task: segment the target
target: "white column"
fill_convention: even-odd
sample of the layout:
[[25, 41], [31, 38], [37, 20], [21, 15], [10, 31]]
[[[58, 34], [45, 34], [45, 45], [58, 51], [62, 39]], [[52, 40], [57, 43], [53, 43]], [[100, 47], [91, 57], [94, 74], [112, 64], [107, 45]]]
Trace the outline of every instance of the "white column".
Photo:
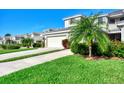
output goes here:
[[124, 27], [122, 27], [121, 31], [122, 29], [121, 34], [121, 41], [124, 42]]
[[44, 39], [45, 37], [45, 47], [49, 47], [47, 45], [48, 40], [47, 42], [47, 37], [45, 35]]

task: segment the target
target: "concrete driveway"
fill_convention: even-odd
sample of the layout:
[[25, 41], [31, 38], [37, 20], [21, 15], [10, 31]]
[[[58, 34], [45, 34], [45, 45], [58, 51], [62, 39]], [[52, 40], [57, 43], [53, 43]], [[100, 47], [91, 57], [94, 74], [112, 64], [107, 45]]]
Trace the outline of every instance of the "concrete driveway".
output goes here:
[[20, 60], [14, 61], [12, 62], [0, 63], [0, 76], [1, 76], [14, 72], [25, 68], [39, 64], [52, 60], [62, 57], [69, 55], [72, 55], [72, 52], [68, 49], [69, 50], [64, 50], [57, 52], [46, 54], [38, 56], [28, 58]]
[[59, 49], [61, 48], [37, 48], [39, 49], [30, 50], [17, 52], [9, 53], [5, 54], [1, 54], [0, 56], [0, 60], [2, 60], [15, 57], [23, 56], [31, 54], [34, 54], [42, 52], [54, 50]]

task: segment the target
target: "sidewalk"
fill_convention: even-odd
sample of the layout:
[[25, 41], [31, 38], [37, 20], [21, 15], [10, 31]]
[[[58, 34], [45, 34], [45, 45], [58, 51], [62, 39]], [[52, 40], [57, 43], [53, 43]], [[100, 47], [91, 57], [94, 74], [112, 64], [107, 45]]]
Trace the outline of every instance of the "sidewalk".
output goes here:
[[2, 60], [11, 58], [16, 57], [23, 56], [31, 54], [34, 54], [42, 52], [54, 50], [55, 50], [60, 48], [41, 48], [37, 49], [31, 50], [16, 52], [4, 54], [1, 54], [0, 56], [0, 60]]
[[2, 76], [16, 71], [29, 67], [39, 64], [49, 61], [62, 57], [69, 55], [72, 55], [72, 52], [69, 50], [62, 50], [62, 51], [51, 53], [42, 55], [29, 58], [24, 59], [11, 62], [1, 63], [0, 64], [0, 76]]

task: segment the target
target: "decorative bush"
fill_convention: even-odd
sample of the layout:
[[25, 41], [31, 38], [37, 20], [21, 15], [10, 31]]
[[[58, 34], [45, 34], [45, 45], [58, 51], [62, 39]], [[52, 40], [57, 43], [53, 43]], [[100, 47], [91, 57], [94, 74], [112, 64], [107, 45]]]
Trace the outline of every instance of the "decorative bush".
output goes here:
[[19, 49], [20, 47], [20, 45], [16, 45], [18, 44], [14, 45], [16, 44], [12, 45], [2, 45], [0, 46], [4, 49]]
[[23, 46], [23, 47], [27, 47], [27, 48], [31, 47], [33, 43], [33, 39], [31, 38], [25, 38], [21, 40], [21, 42]]
[[100, 48], [97, 43], [94, 43], [92, 46], [92, 54], [95, 56], [102, 56], [103, 54], [102, 50]]
[[109, 50], [112, 50], [108, 52], [111, 52], [112, 57], [113, 56], [120, 57], [124, 57], [124, 43], [123, 43], [119, 41], [112, 41], [111, 45], [111, 49]]
[[3, 49], [7, 49], [7, 45], [1, 45], [2, 50]]
[[114, 56], [119, 57], [120, 57], [124, 58], [124, 50], [123, 50], [119, 49], [121, 50], [116, 50], [112, 53], [114, 53]]
[[103, 53], [103, 55], [110, 57], [114, 57], [112, 56], [119, 57], [124, 57], [124, 43], [122, 43], [119, 41], [111, 41], [110, 45], [108, 46], [108, 50]]
[[[123, 57], [124, 59], [124, 43], [122, 43], [119, 41], [111, 41], [110, 45], [108, 45], [108, 49], [106, 51], [102, 52], [97, 43], [94, 43], [92, 46], [92, 55], [99, 56], [103, 56], [114, 57], [112, 56], [119, 57]], [[76, 54], [87, 55], [88, 55], [88, 46], [86, 44], [82, 44], [75, 43], [71, 44], [71, 48], [70, 46], [72, 52]]]
[[70, 47], [72, 52], [75, 54], [79, 54], [79, 52], [80, 52], [78, 43], [74, 43], [70, 45], [72, 46]]
[[41, 47], [41, 43], [34, 43], [33, 46], [35, 48]]
[[[89, 50], [88, 52], [89, 49], [87, 45], [85, 44], [81, 44], [75, 43], [71, 45], [71, 51], [76, 54], [87, 55], [89, 54]], [[96, 44], [95, 42], [92, 46], [92, 54], [96, 56], [100, 56], [104, 54], [103, 53], [98, 46], [97, 42]]]
[[87, 55], [88, 53], [88, 46], [85, 44], [83, 44], [73, 43], [70, 48], [71, 48], [71, 51], [76, 54]]
[[69, 43], [68, 39], [64, 39], [63, 41], [62, 39], [62, 44], [65, 49], [69, 49]]

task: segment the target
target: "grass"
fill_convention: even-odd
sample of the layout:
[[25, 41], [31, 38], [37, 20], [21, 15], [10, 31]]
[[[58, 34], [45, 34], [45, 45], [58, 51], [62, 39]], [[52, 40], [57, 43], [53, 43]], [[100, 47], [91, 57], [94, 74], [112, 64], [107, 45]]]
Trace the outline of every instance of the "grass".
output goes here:
[[26, 55], [12, 58], [1, 60], [0, 59], [0, 63], [6, 62], [10, 62], [18, 60], [27, 58], [41, 55], [55, 52], [63, 50], [64, 49], [57, 49], [59, 50], [54, 50], [42, 52], [34, 54]]
[[18, 84], [36, 84], [40, 83], [45, 84], [56, 84], [54, 83], [61, 84], [95, 84], [112, 83], [110, 84], [117, 83], [124, 83], [124, 61], [114, 60], [102, 60], [88, 61], [83, 58], [83, 57], [75, 55], [70, 55], [72, 56], [67, 56], [62, 58], [56, 59], [52, 61], [44, 63], [44, 64], [37, 65], [23, 70], [15, 72], [11, 74], [1, 77], [0, 78], [0, 83], [9, 84], [9, 83]]
[[0, 49], [0, 54], [4, 54], [9, 53], [22, 51], [30, 50], [37, 49], [35, 48], [26, 48], [24, 49]]

